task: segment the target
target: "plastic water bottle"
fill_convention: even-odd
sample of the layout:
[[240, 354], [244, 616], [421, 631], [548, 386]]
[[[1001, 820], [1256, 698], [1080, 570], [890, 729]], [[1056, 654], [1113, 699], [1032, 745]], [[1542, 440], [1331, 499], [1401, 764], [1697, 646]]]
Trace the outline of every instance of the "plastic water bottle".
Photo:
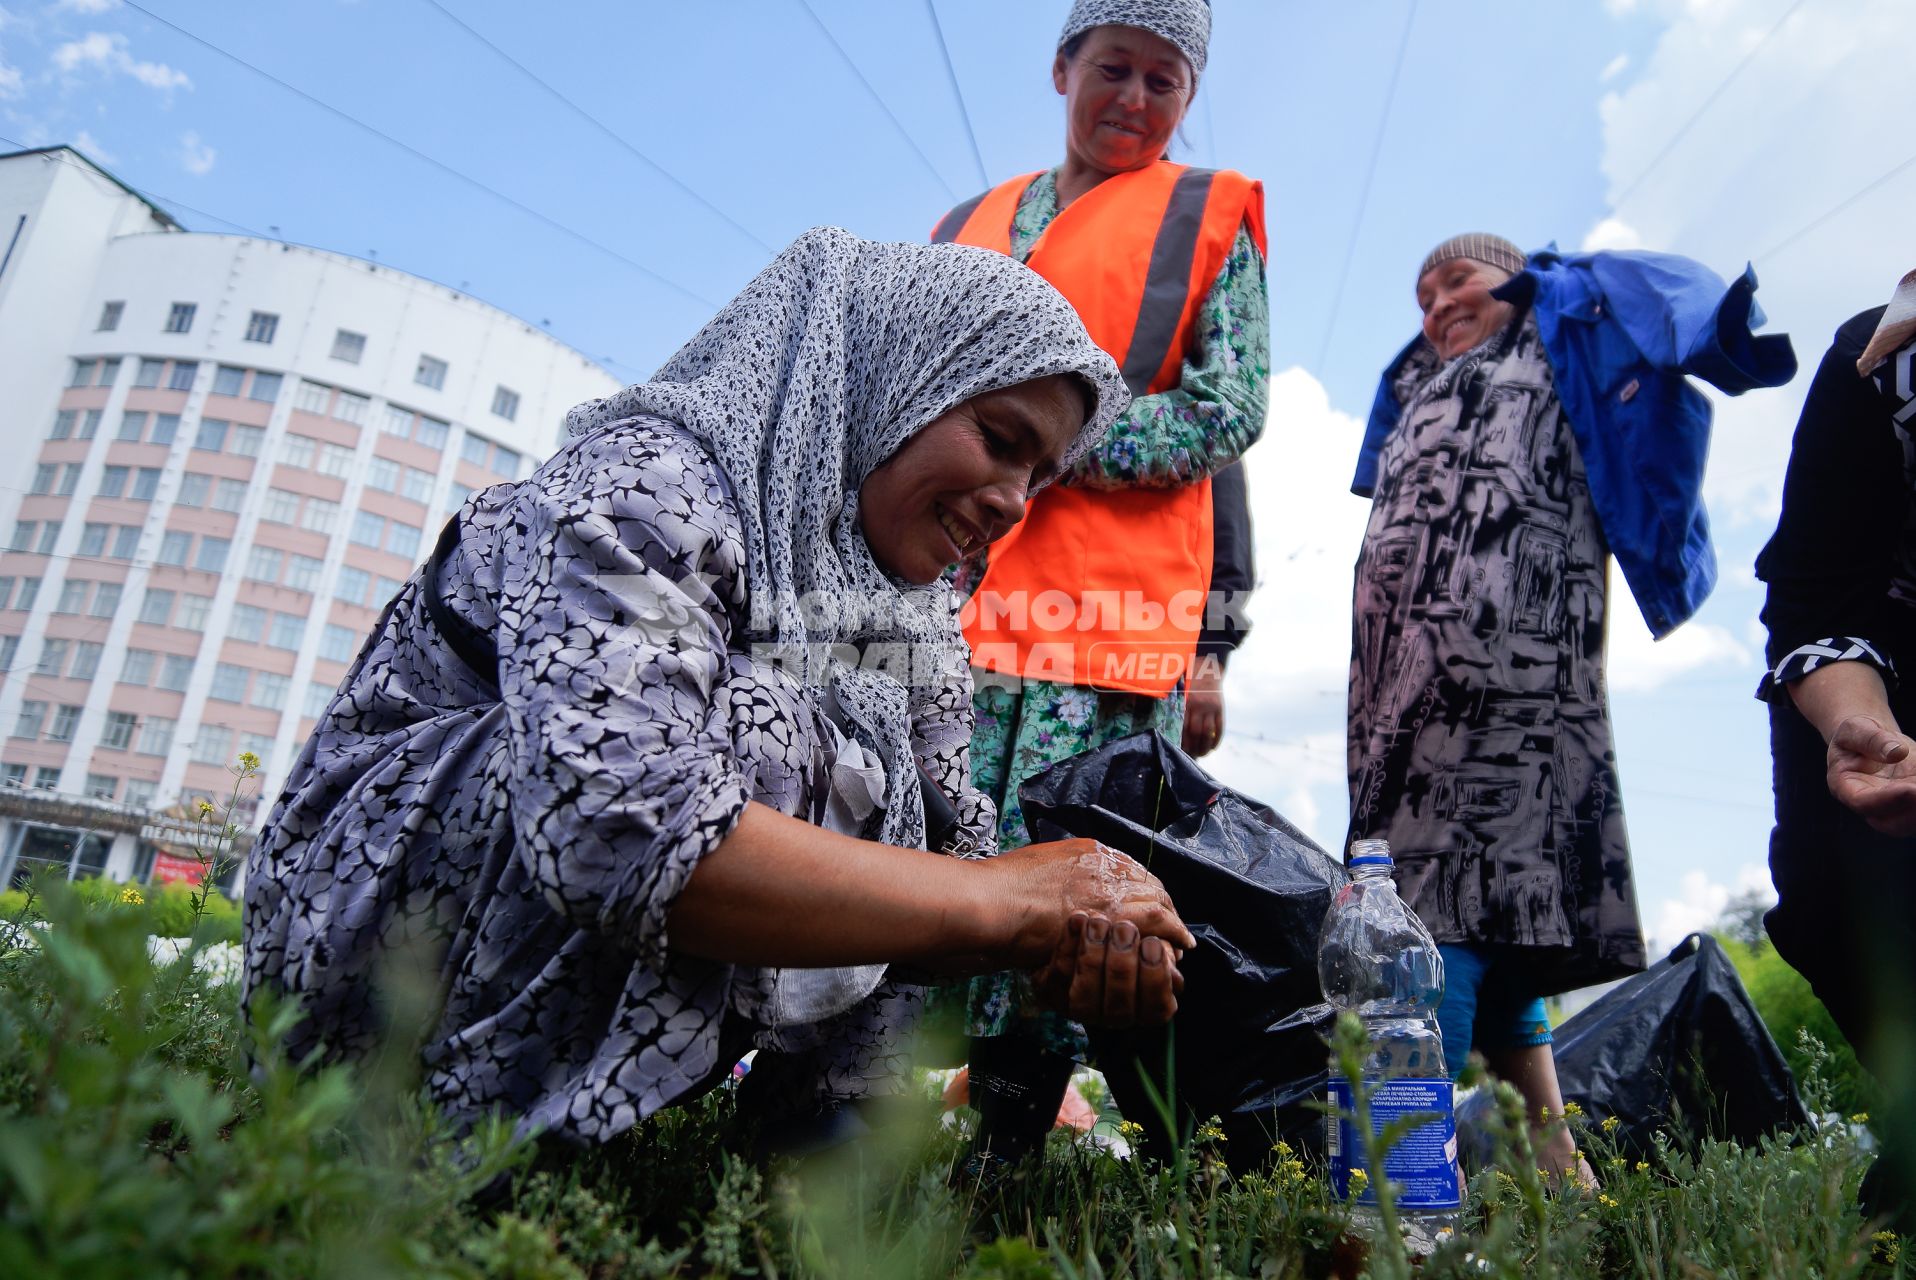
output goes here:
[[[1429, 1114], [1436, 1116], [1401, 1138], [1385, 1157], [1383, 1175], [1391, 1180], [1406, 1246], [1414, 1253], [1427, 1254], [1456, 1224], [1462, 1189], [1453, 1111], [1453, 1092], [1435, 1014], [1443, 992], [1442, 958], [1426, 927], [1395, 892], [1388, 843], [1380, 839], [1353, 842], [1349, 883], [1334, 897], [1321, 930], [1318, 959], [1320, 979], [1327, 1002], [1357, 1015], [1369, 1036], [1362, 1081], [1370, 1089], [1370, 1117], [1375, 1132], [1402, 1115]], [[1378, 1171], [1369, 1168], [1362, 1136], [1352, 1122], [1352, 1085], [1333, 1061], [1329, 1086], [1328, 1144], [1333, 1192], [1353, 1204], [1353, 1216], [1374, 1234], [1382, 1223], [1375, 1206]], [[1352, 1172], [1366, 1172], [1353, 1196]]]

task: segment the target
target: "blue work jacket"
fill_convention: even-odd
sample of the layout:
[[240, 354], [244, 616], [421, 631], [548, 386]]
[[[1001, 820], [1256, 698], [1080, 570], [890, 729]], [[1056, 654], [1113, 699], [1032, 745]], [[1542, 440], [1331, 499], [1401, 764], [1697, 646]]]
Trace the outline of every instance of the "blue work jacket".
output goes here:
[[[1751, 268], [1730, 285], [1698, 262], [1674, 255], [1636, 251], [1562, 255], [1552, 246], [1531, 256], [1525, 270], [1492, 292], [1502, 300], [1532, 306], [1561, 403], [1579, 449], [1603, 534], [1653, 634], [1660, 639], [1695, 614], [1717, 582], [1717, 568], [1701, 492], [1711, 424], [1711, 404], [1684, 376], [1698, 376], [1729, 394], [1786, 384], [1796, 373], [1797, 360], [1787, 335], [1753, 335], [1765, 319], [1753, 296], [1758, 283]], [[1362, 497], [1373, 495], [1381, 449], [1402, 413], [1392, 388], [1397, 369], [1426, 341], [1420, 334], [1394, 358], [1379, 383], [1351, 489]]]

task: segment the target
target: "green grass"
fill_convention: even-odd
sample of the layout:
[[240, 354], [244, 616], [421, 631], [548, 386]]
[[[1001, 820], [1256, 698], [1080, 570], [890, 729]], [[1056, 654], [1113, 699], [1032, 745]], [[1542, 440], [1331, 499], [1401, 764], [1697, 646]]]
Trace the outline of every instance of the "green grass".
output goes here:
[[[1260, 1171], [1232, 1175], [1218, 1137], [1196, 1138], [1171, 1166], [1122, 1159], [1058, 1135], [1041, 1160], [986, 1188], [962, 1176], [964, 1130], [939, 1126], [930, 1086], [904, 1102], [878, 1138], [803, 1165], [745, 1160], [728, 1089], [655, 1119], [603, 1150], [585, 1155], [530, 1149], [495, 1126], [458, 1140], [446, 1133], [397, 1068], [300, 1070], [272, 1053], [290, 1010], [241, 1026], [232, 990], [194, 967], [194, 951], [219, 939], [224, 926], [201, 920], [186, 957], [156, 964], [145, 943], [158, 907], [56, 888], [16, 913], [46, 923], [28, 936], [0, 931], [0, 1277], [511, 1277], [523, 1280], [675, 1276], [1097, 1277], [1403, 1275], [1403, 1261], [1386, 1248], [1363, 1260], [1320, 1176], [1289, 1150], [1232, 1154]], [[1505, 1097], [1499, 1163], [1473, 1176], [1463, 1231], [1422, 1268], [1422, 1276], [1841, 1277], [1902, 1274], [1895, 1240], [1874, 1240], [1853, 1204], [1867, 1160], [1846, 1127], [1779, 1138], [1757, 1147], [1664, 1144], [1641, 1158], [1612, 1151], [1601, 1129], [1579, 1137], [1606, 1184], [1599, 1198], [1546, 1191]], [[1804, 1065], [1821, 1074], [1828, 1056], [1808, 1046]]]

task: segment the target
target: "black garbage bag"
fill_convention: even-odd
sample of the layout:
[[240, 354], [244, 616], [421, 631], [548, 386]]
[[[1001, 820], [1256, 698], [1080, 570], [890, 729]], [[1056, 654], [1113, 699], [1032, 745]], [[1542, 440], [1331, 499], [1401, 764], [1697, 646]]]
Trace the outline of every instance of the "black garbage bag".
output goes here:
[[1342, 866], [1275, 811], [1217, 783], [1190, 758], [1154, 733], [1141, 733], [1054, 765], [1025, 782], [1019, 793], [1034, 839], [1093, 838], [1131, 856], [1161, 879], [1198, 944], [1180, 963], [1187, 985], [1170, 1028], [1149, 1032], [1090, 1031], [1095, 1057], [1126, 1117], [1146, 1127], [1146, 1150], [1166, 1159], [1175, 1141], [1157, 1100], [1175, 1097], [1174, 1120], [1179, 1129], [1218, 1115], [1226, 1132], [1225, 1155], [1235, 1169], [1263, 1164], [1279, 1137], [1301, 1151], [1323, 1150], [1323, 1116], [1310, 1105], [1324, 1097], [1328, 1034], [1335, 1012], [1323, 1002], [1316, 966], [1317, 938], [1331, 898], [1348, 879]]
[[[1563, 1097], [1580, 1103], [1594, 1125], [1614, 1116], [1620, 1122], [1612, 1135], [1624, 1150], [1647, 1155], [1658, 1128], [1694, 1138], [1713, 1137], [1751, 1144], [1759, 1137], [1808, 1122], [1793, 1075], [1718, 941], [1708, 935], [1692, 934], [1649, 970], [1621, 983], [1555, 1029], [1555, 1062]], [[1459, 1105], [1458, 1125], [1466, 1150], [1486, 1155], [1482, 1134], [1492, 1101], [1481, 1090]]]

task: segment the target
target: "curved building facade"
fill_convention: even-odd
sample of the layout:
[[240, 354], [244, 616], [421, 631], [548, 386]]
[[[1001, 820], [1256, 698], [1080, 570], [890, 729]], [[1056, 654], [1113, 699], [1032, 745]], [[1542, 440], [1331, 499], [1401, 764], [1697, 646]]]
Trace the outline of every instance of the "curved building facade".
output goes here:
[[255, 826], [384, 604], [429, 550], [446, 518], [472, 490], [524, 475], [556, 446], [565, 409], [620, 385], [605, 369], [526, 322], [451, 289], [365, 260], [259, 238], [188, 232], [70, 148], [0, 155], [0, 405], [7, 405], [10, 462], [0, 493], [0, 888], [44, 867], [137, 880], [189, 875], [190, 828], [170, 819], [231, 796], [234, 763], [244, 751], [259, 757], [263, 776], [235, 817]]

